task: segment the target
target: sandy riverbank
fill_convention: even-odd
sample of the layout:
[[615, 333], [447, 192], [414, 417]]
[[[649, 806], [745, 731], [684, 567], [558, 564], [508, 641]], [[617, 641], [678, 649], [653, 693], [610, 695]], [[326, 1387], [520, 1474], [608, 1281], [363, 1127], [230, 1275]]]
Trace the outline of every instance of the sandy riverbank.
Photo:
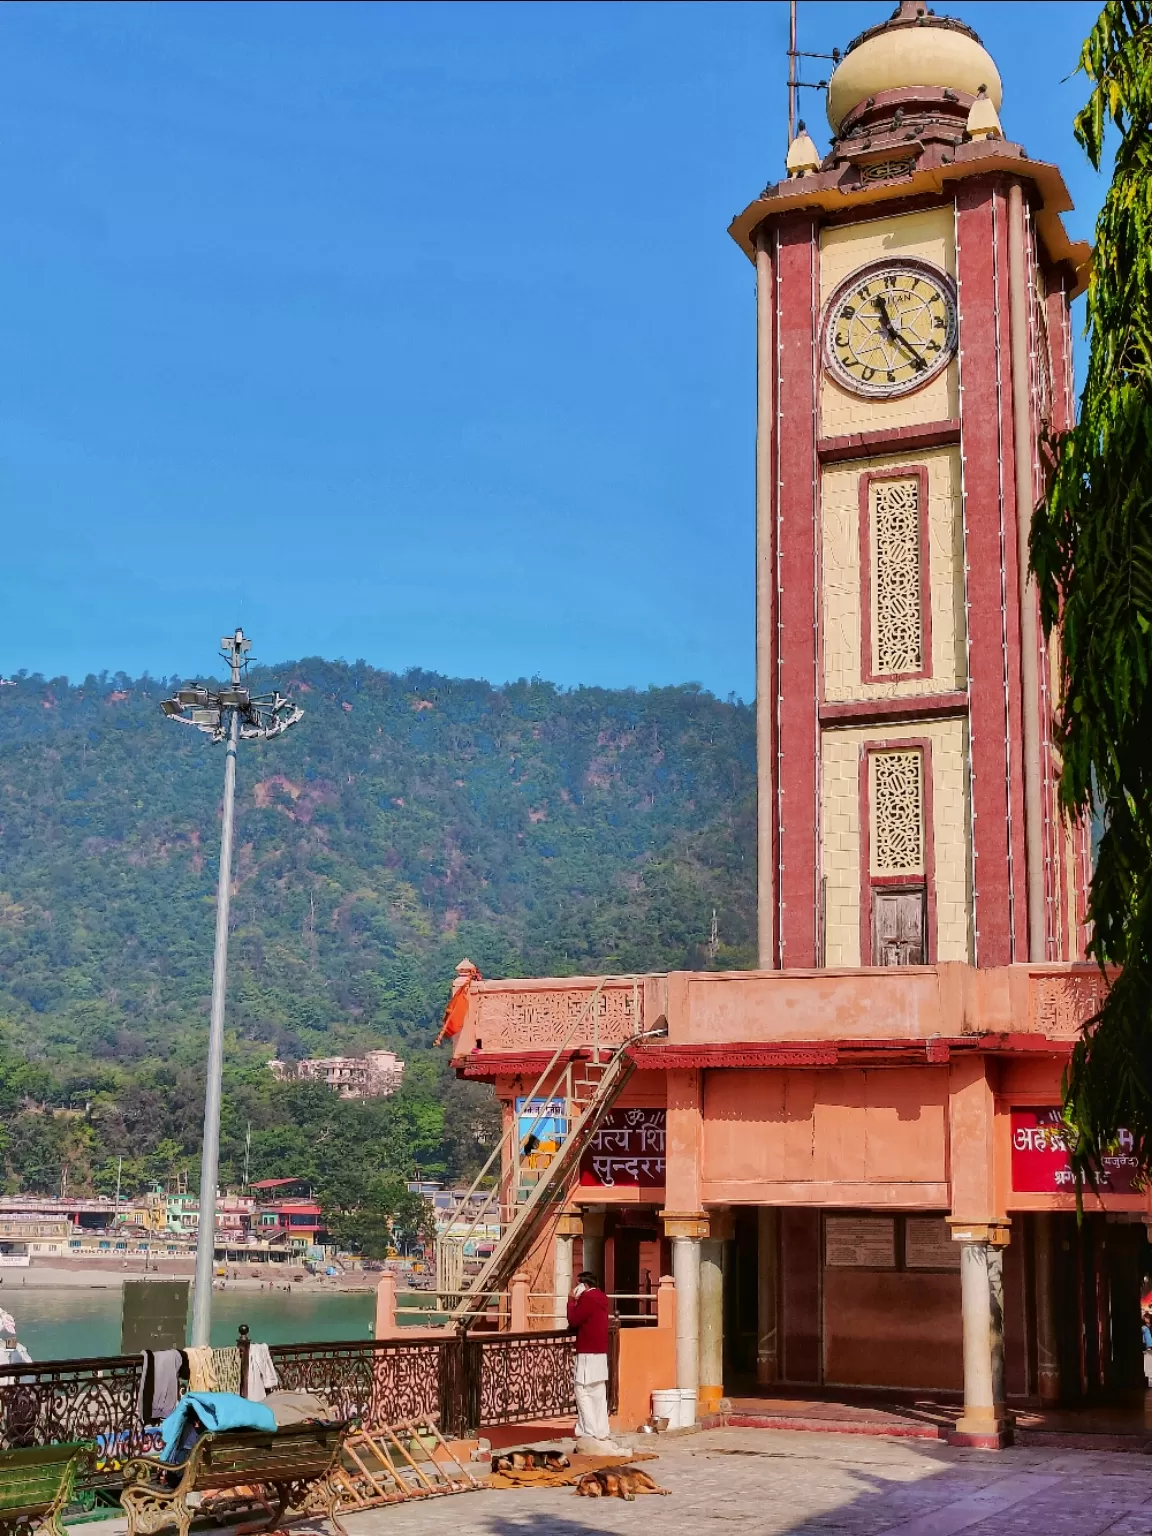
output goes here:
[[[141, 1260], [131, 1259], [126, 1262], [121, 1260], [34, 1261], [25, 1269], [5, 1269], [0, 1275], [0, 1305], [4, 1296], [23, 1289], [45, 1288], [121, 1289], [125, 1280], [192, 1278], [194, 1266], [190, 1259], [160, 1259], [151, 1262], [146, 1274]], [[338, 1277], [318, 1277], [286, 1265], [270, 1275], [267, 1270], [229, 1267], [227, 1277], [215, 1281], [216, 1287], [228, 1291], [284, 1291], [286, 1287], [293, 1293], [306, 1294], [373, 1291], [381, 1278], [379, 1272], [348, 1271]]]

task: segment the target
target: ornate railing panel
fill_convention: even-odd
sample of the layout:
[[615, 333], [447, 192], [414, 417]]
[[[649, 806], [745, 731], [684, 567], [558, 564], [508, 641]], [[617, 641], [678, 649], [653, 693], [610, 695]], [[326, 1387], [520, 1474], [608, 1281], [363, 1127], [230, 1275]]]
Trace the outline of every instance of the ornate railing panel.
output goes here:
[[270, 1351], [282, 1390], [309, 1391], [327, 1400], [342, 1418], [357, 1416], [367, 1428], [438, 1413], [447, 1421], [453, 1418], [454, 1386], [458, 1371], [452, 1357], [460, 1352], [455, 1336], [439, 1339], [387, 1340], [271, 1346]]
[[576, 1358], [575, 1336], [567, 1332], [551, 1331], [532, 1334], [495, 1334], [467, 1340], [466, 1376], [469, 1390], [468, 1417], [474, 1424], [486, 1426], [549, 1419], [575, 1412], [574, 1377]]
[[137, 1415], [140, 1357], [99, 1357], [0, 1367], [0, 1450], [92, 1439], [97, 1445], [96, 1470], [80, 1479], [80, 1487], [93, 1488], [118, 1484], [120, 1463], [129, 1456], [154, 1453], [160, 1444], [156, 1429], [143, 1426]]

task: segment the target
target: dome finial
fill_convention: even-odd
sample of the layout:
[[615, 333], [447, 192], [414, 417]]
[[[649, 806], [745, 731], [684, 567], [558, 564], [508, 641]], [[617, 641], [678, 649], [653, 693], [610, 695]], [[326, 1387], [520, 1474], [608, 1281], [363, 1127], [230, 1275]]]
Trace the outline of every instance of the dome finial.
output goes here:
[[967, 119], [966, 130], [970, 138], [977, 140], [992, 138], [1003, 138], [1003, 131], [996, 108], [988, 96], [986, 85], [981, 84]]
[[817, 147], [807, 131], [804, 123], [801, 119], [797, 124], [797, 132], [790, 145], [786, 159], [786, 168], [789, 179], [813, 173], [820, 169], [821, 160]]

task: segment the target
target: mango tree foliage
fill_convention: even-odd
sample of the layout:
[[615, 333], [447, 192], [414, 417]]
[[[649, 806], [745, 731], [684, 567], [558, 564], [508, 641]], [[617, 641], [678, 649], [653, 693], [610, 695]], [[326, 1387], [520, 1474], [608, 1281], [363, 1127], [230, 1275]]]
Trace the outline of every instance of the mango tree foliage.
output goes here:
[[1033, 521], [1031, 550], [1046, 631], [1058, 631], [1062, 673], [1056, 736], [1062, 756], [1060, 799], [1066, 812], [1083, 823], [1096, 816], [1102, 830], [1090, 893], [1091, 956], [1114, 977], [1100, 1011], [1087, 1025], [1075, 1048], [1065, 1085], [1067, 1115], [1076, 1133], [1074, 1160], [1080, 1174], [1087, 1173], [1124, 1127], [1131, 1131], [1143, 1168], [1152, 1168], [1152, 7], [1147, 0], [1109, 0], [1082, 50], [1080, 65], [1094, 89], [1075, 121], [1075, 134], [1098, 170], [1114, 133], [1118, 140], [1111, 184], [1098, 220], [1087, 312], [1090, 355], [1077, 426], [1058, 443], [1052, 488]]

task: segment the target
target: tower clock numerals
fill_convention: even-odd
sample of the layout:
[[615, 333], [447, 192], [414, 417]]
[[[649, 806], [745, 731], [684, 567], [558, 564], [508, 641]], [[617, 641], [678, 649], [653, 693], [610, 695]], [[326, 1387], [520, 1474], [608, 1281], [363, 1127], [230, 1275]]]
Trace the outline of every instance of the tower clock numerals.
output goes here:
[[921, 387], [947, 364], [955, 351], [957, 327], [954, 288], [949, 276], [925, 262], [910, 260], [874, 266], [851, 276], [832, 295], [825, 316], [825, 364], [838, 382], [855, 392], [872, 396], [896, 396]]

